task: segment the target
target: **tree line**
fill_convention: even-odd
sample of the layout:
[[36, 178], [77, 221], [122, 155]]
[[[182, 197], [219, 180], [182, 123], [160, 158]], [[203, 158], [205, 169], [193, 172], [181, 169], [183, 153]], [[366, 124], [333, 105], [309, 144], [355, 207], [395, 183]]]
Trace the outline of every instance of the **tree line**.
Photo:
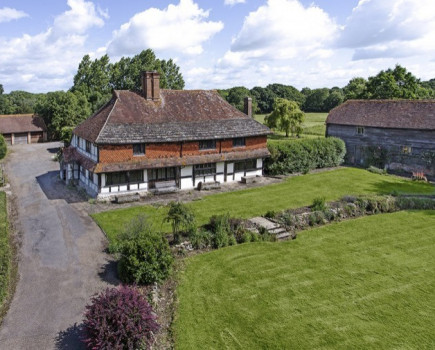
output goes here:
[[253, 104], [254, 112], [258, 114], [270, 114], [274, 109], [274, 102], [278, 98], [296, 102], [301, 110], [305, 112], [327, 112], [349, 99], [428, 99], [435, 98], [435, 79], [422, 82], [400, 65], [396, 65], [394, 69], [381, 70], [378, 74], [367, 79], [360, 77], [356, 77], [350, 80], [348, 84], [342, 88], [338, 87], [311, 89], [307, 87], [299, 90], [290, 85], [276, 84], [270, 84], [265, 87], [255, 87], [251, 89], [241, 86], [234, 87], [229, 89], [218, 90], [222, 97], [238, 109], [243, 111], [243, 100], [246, 95], [253, 99]]
[[[73, 80], [73, 86], [67, 91], [57, 91], [44, 94], [34, 94], [23, 91], [14, 91], [4, 95], [4, 88], [0, 83], [0, 114], [37, 113], [43, 117], [52, 139], [68, 139], [72, 128], [88, 117], [109, 100], [113, 89], [127, 89], [137, 91], [141, 90], [140, 72], [148, 70], [156, 70], [161, 74], [160, 87], [170, 89], [183, 89], [185, 83], [179, 68], [172, 59], [160, 60], [150, 48], [132, 57], [122, 57], [119, 61], [111, 63], [108, 55], [92, 60], [89, 55], [85, 55], [79, 65]], [[312, 89], [306, 87], [300, 90], [290, 85], [278, 84], [270, 84], [265, 87], [255, 87], [251, 89], [241, 86], [218, 90], [221, 96], [241, 111], [244, 109], [244, 99], [247, 95], [252, 98], [254, 112], [258, 114], [269, 114], [273, 112], [275, 103], [279, 98], [279, 104], [283, 104], [283, 100], [294, 101], [299, 109], [305, 112], [327, 112], [349, 99], [420, 99], [435, 98], [435, 79], [421, 81], [399, 64], [392, 69], [383, 70], [367, 79], [360, 77], [352, 78], [344, 88], [337, 87]], [[297, 129], [286, 122], [286, 131], [298, 134]], [[274, 125], [279, 123], [276, 114], [269, 121]], [[285, 105], [288, 110], [295, 110], [295, 105]]]

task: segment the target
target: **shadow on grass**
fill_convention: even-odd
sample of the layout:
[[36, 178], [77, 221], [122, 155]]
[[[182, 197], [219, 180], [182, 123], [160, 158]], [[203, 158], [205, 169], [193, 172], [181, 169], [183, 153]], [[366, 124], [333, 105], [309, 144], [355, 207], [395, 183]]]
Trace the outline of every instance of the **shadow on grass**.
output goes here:
[[83, 325], [81, 324], [79, 325], [75, 324], [64, 331], [59, 332], [56, 338], [56, 349], [61, 350], [79, 350], [83, 349], [83, 350], [87, 349], [86, 345], [83, 343], [82, 339], [84, 339], [85, 334]]
[[418, 195], [423, 194], [431, 195], [435, 194], [435, 186], [429, 183], [416, 182], [410, 181], [406, 179], [402, 179], [400, 182], [395, 182], [393, 183], [385, 180], [379, 181], [372, 185], [376, 192], [382, 194], [390, 194], [394, 192], [400, 194], [414, 194]]

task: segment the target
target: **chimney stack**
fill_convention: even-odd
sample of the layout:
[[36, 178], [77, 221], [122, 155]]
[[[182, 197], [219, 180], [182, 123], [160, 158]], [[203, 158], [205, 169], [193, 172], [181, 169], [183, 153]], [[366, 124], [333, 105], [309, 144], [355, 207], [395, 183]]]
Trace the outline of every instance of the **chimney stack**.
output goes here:
[[250, 117], [252, 117], [252, 98], [248, 97], [245, 97], [244, 102], [244, 113], [248, 115]]
[[142, 90], [144, 98], [147, 100], [157, 101], [160, 100], [160, 76], [158, 72], [154, 71], [154, 72], [147, 71], [142, 73], [141, 82], [142, 80]]

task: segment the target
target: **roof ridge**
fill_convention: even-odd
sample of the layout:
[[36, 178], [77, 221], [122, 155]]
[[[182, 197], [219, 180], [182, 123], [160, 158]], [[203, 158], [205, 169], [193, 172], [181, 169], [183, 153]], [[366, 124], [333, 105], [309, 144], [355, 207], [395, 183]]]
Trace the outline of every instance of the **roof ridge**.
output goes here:
[[[116, 96], [115, 102], [114, 102], [110, 112], [109, 113], [104, 124], [98, 133], [98, 134], [95, 140], [95, 143], [98, 143], [98, 140], [103, 129], [104, 129], [108, 122], [116, 104], [119, 98], [119, 96], [114, 89], [114, 93]], [[111, 100], [114, 98], [112, 96], [112, 98]], [[112, 101], [107, 102], [109, 103]]]

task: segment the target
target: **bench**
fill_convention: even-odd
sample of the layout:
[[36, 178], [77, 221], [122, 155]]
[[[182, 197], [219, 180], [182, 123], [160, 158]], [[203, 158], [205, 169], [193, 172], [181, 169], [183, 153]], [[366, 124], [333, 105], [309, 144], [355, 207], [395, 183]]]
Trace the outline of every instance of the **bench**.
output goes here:
[[249, 176], [244, 176], [241, 178], [241, 182], [245, 184], [248, 184], [256, 182], [256, 181], [257, 176], [256, 175], [253, 175]]
[[202, 181], [198, 183], [197, 187], [199, 191], [204, 190], [220, 189], [221, 188], [220, 183], [219, 181], [206, 182], [202, 182]]
[[124, 203], [132, 202], [141, 200], [140, 199], [140, 195], [137, 193], [133, 193], [135, 194], [129, 194], [119, 195], [115, 196], [115, 202], [119, 204]]
[[155, 183], [155, 187], [153, 191], [155, 193], [160, 194], [177, 192], [178, 190], [178, 188], [175, 182], [176, 181], [161, 181]]

